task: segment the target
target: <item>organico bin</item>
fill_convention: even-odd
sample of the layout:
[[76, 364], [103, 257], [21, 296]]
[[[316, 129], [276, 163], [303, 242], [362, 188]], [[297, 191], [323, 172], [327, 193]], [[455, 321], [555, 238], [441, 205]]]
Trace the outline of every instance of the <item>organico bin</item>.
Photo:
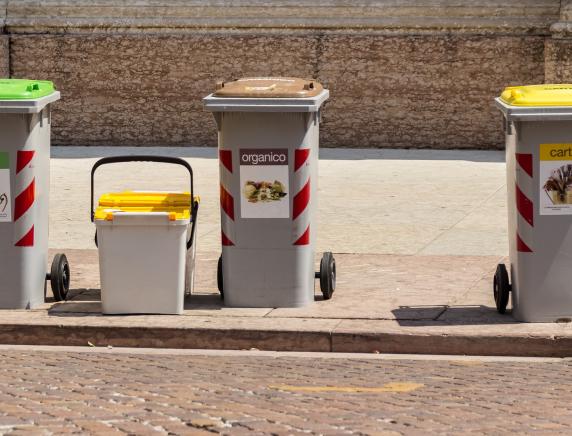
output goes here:
[[317, 229], [315, 218], [317, 199], [320, 110], [330, 93], [315, 81], [292, 78], [246, 78], [217, 84], [216, 92], [204, 98], [205, 109], [213, 112], [218, 126], [219, 150], [222, 254], [218, 266], [218, 286], [226, 305], [242, 307], [294, 307], [307, 305], [314, 300], [314, 279], [319, 278], [325, 300], [331, 297], [335, 287], [335, 262], [331, 253], [323, 253], [319, 274], [314, 272], [314, 247]]
[[60, 99], [60, 93], [56, 91], [52, 82], [10, 79], [0, 79], [0, 305], [2, 309], [32, 308], [44, 302], [46, 279], [50, 279], [55, 300], [65, 300], [69, 289], [69, 266], [64, 254], [56, 254], [50, 273], [46, 275], [48, 248], [48, 217], [50, 178], [50, 104]]
[[494, 280], [494, 294], [498, 311], [504, 314], [509, 298], [512, 294], [513, 316], [518, 320], [532, 322], [548, 322], [572, 318], [572, 85], [541, 85], [506, 88], [496, 103], [503, 113], [506, 136], [506, 148], [510, 257], [510, 277], [504, 264], [498, 265]]
[[[103, 314], [182, 314], [184, 307], [184, 296], [193, 290], [196, 247], [196, 229], [199, 200], [194, 194], [192, 168], [187, 162], [180, 158], [157, 156], [118, 156], [99, 159], [92, 168], [91, 179], [91, 216], [96, 225], [96, 242], [99, 253], [102, 310]], [[100, 197], [97, 209], [93, 210], [94, 178], [97, 168], [105, 164], [140, 161], [166, 163], [180, 165], [186, 168], [190, 176], [190, 192], [166, 192], [130, 191], [104, 194]]]

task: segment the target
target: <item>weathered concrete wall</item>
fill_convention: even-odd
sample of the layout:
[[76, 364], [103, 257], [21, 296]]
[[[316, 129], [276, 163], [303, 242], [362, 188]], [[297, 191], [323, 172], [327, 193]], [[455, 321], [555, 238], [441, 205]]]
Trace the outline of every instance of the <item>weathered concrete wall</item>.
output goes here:
[[4, 27], [5, 23], [6, 11], [7, 0], [0, 0], [0, 77], [9, 77], [9, 40], [8, 36], [4, 35]]
[[8, 36], [0, 35], [0, 77], [9, 77], [9, 41]]
[[542, 83], [544, 79], [544, 39], [540, 37], [515, 37], [457, 36], [389, 37], [349, 35], [342, 36], [334, 35], [325, 39], [319, 76], [332, 92], [333, 98], [327, 107], [323, 132], [324, 143], [336, 146], [369, 147], [381, 146], [451, 148], [489, 148], [503, 145], [499, 114], [492, 101], [507, 84]]
[[506, 85], [544, 82], [546, 68], [561, 68], [545, 66], [545, 54], [557, 49], [549, 44], [551, 26], [563, 19], [560, 0], [484, 0], [479, 2], [443, 0], [393, 0], [361, 1], [317, 0], [311, 8], [302, 0], [206, 1], [159, 0], [107, 2], [59, 0], [9, 2], [5, 31], [10, 37], [10, 63], [13, 76], [53, 79], [64, 96], [54, 109], [54, 144], [95, 145], [215, 145], [217, 133], [211, 115], [203, 112], [200, 98], [211, 91], [216, 80], [255, 75], [289, 75], [316, 78], [331, 90], [331, 98], [325, 109], [321, 143], [326, 146], [377, 147], [494, 148], [503, 147], [499, 117], [491, 101]]
[[[303, 36], [241, 35], [210, 34], [206, 35], [155, 35], [151, 38], [143, 35], [68, 35], [13, 36], [12, 41], [12, 67], [15, 76], [50, 77], [62, 92], [63, 101], [54, 106], [54, 142], [61, 144], [108, 145], [216, 145], [216, 127], [212, 115], [203, 111], [201, 99], [213, 90], [216, 80], [247, 75], [295, 75], [311, 77], [315, 67], [315, 40]], [[55, 55], [46, 57], [41, 55], [47, 52]]]
[[572, 0], [562, 5], [560, 16], [560, 20], [551, 26], [552, 37], [546, 40], [545, 55], [545, 79], [547, 83], [557, 83], [572, 82]]

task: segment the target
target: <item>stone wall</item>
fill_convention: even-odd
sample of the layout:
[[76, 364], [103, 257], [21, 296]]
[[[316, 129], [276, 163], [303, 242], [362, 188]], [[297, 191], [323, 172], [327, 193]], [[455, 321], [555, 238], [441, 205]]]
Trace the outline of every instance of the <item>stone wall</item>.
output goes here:
[[0, 35], [0, 77], [5, 77], [9, 76], [9, 40], [7, 36]]
[[316, 0], [310, 8], [304, 0], [201, 0], [124, 0], [120, 1], [56, 0], [21, 0], [7, 2], [4, 36], [0, 36], [0, 75], [7, 75], [8, 68], [1, 62], [9, 46], [10, 71], [14, 77], [46, 78], [54, 81], [64, 97], [54, 108], [54, 144], [73, 145], [215, 145], [216, 131], [211, 115], [202, 111], [201, 97], [212, 91], [216, 80], [256, 75], [287, 75], [317, 78], [332, 92], [323, 114], [322, 145], [333, 147], [501, 148], [503, 144], [499, 115], [491, 102], [504, 86], [564, 79], [569, 74], [569, 43], [555, 43], [552, 34], [565, 34], [569, 6], [557, 0], [401, 0], [350, 1]]
[[9, 76], [9, 38], [4, 33], [4, 29], [6, 10], [7, 0], [0, 0], [0, 77], [5, 77]]

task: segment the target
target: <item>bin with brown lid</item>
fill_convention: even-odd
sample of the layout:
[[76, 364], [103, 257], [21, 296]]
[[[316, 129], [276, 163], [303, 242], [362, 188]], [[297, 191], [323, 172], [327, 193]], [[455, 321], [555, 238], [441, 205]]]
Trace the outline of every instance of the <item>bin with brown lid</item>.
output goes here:
[[260, 77], [218, 82], [214, 93], [204, 98], [205, 109], [214, 113], [219, 135], [221, 226], [222, 253], [218, 267], [218, 285], [226, 305], [238, 307], [296, 307], [308, 305], [314, 300], [314, 280], [319, 277], [321, 290], [325, 299], [331, 298], [335, 285], [335, 262], [331, 252], [324, 253], [318, 274], [314, 268], [314, 249], [317, 227], [315, 221], [317, 201], [319, 134], [320, 113], [322, 105], [329, 97], [329, 92], [316, 80], [285, 77]]

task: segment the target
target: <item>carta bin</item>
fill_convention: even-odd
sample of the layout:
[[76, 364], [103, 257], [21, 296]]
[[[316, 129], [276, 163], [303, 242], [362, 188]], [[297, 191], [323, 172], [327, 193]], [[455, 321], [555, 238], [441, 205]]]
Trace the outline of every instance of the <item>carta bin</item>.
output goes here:
[[314, 280], [319, 277], [323, 297], [329, 300], [335, 287], [335, 262], [331, 252], [323, 254], [319, 274], [314, 271], [314, 251], [317, 229], [316, 222], [320, 112], [322, 106], [330, 94], [317, 81], [285, 77], [258, 77], [218, 83], [216, 91], [203, 99], [206, 110], [213, 112], [218, 128], [222, 252], [218, 266], [218, 286], [226, 305], [240, 307], [293, 307], [304, 306], [314, 301]]
[[64, 254], [56, 254], [51, 269], [47, 274], [48, 238], [48, 218], [50, 179], [50, 147], [51, 105], [61, 97], [52, 82], [15, 79], [0, 79], [0, 305], [2, 309], [32, 308], [44, 302], [46, 279], [51, 279], [51, 287], [56, 300], [66, 299], [69, 288], [69, 266]]
[[508, 201], [508, 229], [510, 256], [510, 267], [508, 271], [504, 264], [497, 265], [493, 288], [497, 308], [501, 314], [505, 311], [510, 295], [512, 299], [512, 314], [517, 320], [531, 322], [548, 322], [572, 319], [572, 84], [508, 87], [495, 102], [503, 114], [505, 127]]

